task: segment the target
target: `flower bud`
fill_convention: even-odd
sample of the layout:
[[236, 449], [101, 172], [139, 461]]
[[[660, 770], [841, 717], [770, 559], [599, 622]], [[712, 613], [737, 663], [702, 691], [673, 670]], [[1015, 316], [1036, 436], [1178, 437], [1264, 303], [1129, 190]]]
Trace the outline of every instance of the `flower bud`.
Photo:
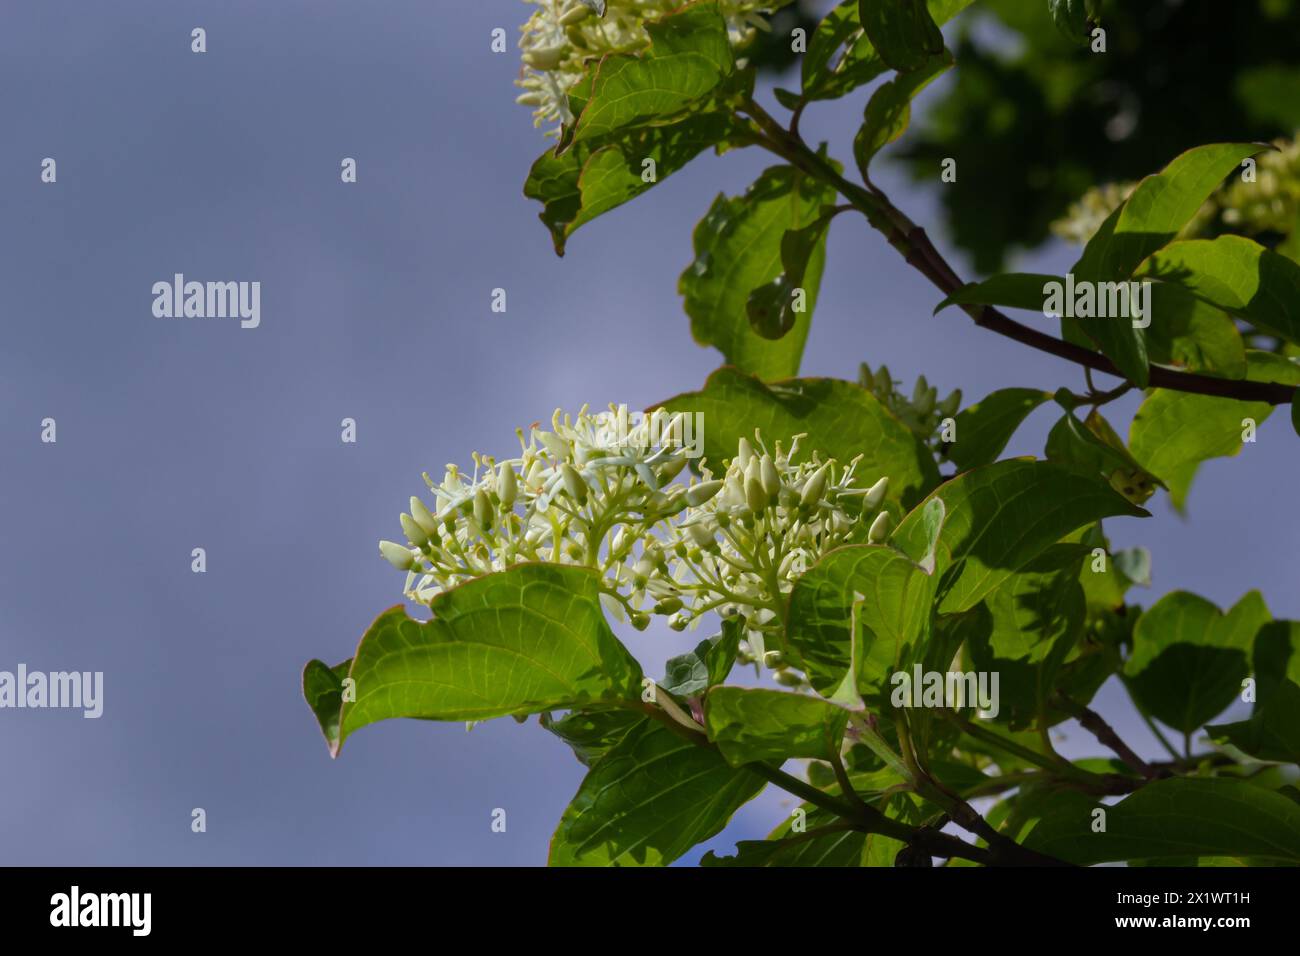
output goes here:
[[798, 674], [790, 670], [786, 669], [776, 671], [773, 676], [775, 681], [779, 684], [789, 687], [798, 687], [803, 683], [802, 679]]
[[388, 540], [381, 540], [379, 544], [380, 553], [393, 567], [399, 570], [413, 570], [416, 566], [416, 558], [412, 551], [404, 546]]
[[720, 480], [710, 480], [693, 486], [686, 491], [686, 503], [692, 507], [697, 507], [710, 500], [720, 492], [724, 483]]
[[512, 467], [508, 464], [502, 464], [498, 484], [498, 493], [502, 510], [509, 512], [517, 498], [518, 488], [516, 477]]
[[590, 16], [592, 12], [591, 8], [579, 0], [578, 2], [565, 11], [559, 18], [559, 24], [563, 27], [567, 27], [575, 25], [582, 22]]
[[637, 612], [631, 615], [630, 623], [638, 631], [643, 631], [649, 626], [650, 620], [650, 616], [643, 612]]
[[746, 469], [754, 456], [753, 448], [748, 441], [743, 437], [739, 439], [738, 446], [737, 461], [742, 470]]
[[491, 502], [484, 490], [480, 487], [475, 493], [473, 503], [473, 516], [484, 532], [490, 531], [495, 515]]
[[766, 509], [768, 502], [768, 497], [759, 477], [746, 477], [745, 486], [746, 502], [755, 513], [761, 512]]
[[515, 102], [519, 105], [531, 107], [537, 107], [543, 105], [546, 101], [544, 94], [539, 91], [528, 91], [516, 97]]
[[763, 487], [769, 498], [776, 499], [781, 491], [781, 481], [770, 455], [764, 454], [760, 461], [760, 476]]
[[682, 602], [679, 597], [667, 597], [659, 601], [653, 609], [653, 613], [661, 615], [669, 615], [679, 611], [682, 607]]
[[828, 462], [818, 468], [807, 480], [803, 488], [800, 499], [802, 505], [811, 506], [819, 502], [826, 486], [830, 463]]
[[416, 524], [430, 536], [436, 535], [438, 530], [439, 522], [418, 497], [412, 496], [410, 500], [410, 513]]
[[527, 65], [539, 70], [551, 70], [562, 62], [567, 52], [567, 44], [557, 44], [546, 47], [535, 47], [523, 53], [521, 58]]
[[962, 394], [960, 389], [955, 389], [949, 394], [939, 406], [939, 410], [944, 417], [951, 417], [958, 411], [961, 402]]
[[411, 542], [418, 547], [422, 546], [428, 542], [429, 538], [427, 532], [409, 515], [404, 513], [400, 515], [399, 520], [404, 533]]
[[563, 462], [560, 467], [563, 482], [568, 493], [579, 505], [585, 503], [587, 496], [587, 487], [578, 471], [569, 462]]
[[688, 461], [684, 456], [683, 456], [671, 459], [659, 466], [659, 477], [662, 482], [666, 483], [672, 481], [683, 469]]
[[888, 476], [882, 476], [868, 491], [864, 497], [862, 505], [864, 514], [875, 510], [882, 502], [887, 492], [889, 481]]
[[781, 650], [769, 650], [764, 653], [763, 658], [763, 663], [766, 668], [775, 670], [783, 664], [783, 656]]
[[885, 542], [888, 538], [891, 532], [892, 520], [887, 512], [882, 511], [876, 518], [871, 525], [868, 531], [868, 543], [877, 544]]
[[714, 536], [710, 529], [702, 522], [698, 522], [686, 526], [686, 530], [695, 544], [702, 548], [708, 547], [714, 543]]

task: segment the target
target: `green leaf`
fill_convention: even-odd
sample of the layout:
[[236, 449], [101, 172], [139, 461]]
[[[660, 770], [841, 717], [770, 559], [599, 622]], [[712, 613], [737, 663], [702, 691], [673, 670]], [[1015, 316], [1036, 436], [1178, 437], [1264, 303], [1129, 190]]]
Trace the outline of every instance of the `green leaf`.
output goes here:
[[[1025, 568], [1040, 553], [1072, 531], [1110, 515], [1147, 516], [1147, 512], [1131, 504], [1104, 483], [1053, 464], [1025, 459], [1013, 459], [963, 472], [931, 494], [944, 500], [948, 513], [938, 548], [939, 612], [954, 613], [970, 609], [1011, 575]], [[920, 508], [903, 519], [891, 542], [915, 559], [925, 547], [925, 532]]]
[[[796, 581], [791, 594], [783, 645], [784, 656], [805, 672], [816, 691], [827, 696], [843, 682], [853, 660], [854, 640], [859, 640], [857, 687], [875, 699], [887, 694], [888, 675], [911, 664], [919, 652], [928, 620], [935, 580], [910, 558], [888, 545], [853, 545], [832, 550]], [[857, 604], [857, 635], [850, 628], [857, 593], [866, 598]]]
[[1268, 147], [1251, 143], [1225, 143], [1199, 146], [1182, 153], [1159, 172], [1143, 179], [1125, 202], [1087, 244], [1073, 271], [1076, 281], [1127, 280], [1150, 255], [1170, 243], [1193, 218], [1210, 195], [1241, 162]]
[[1059, 669], [1076, 654], [1086, 615], [1084, 592], [1078, 578], [1082, 555], [1074, 551], [1064, 567], [1058, 558], [1045, 555], [1023, 572], [1012, 576], [986, 598], [991, 626], [986, 632], [975, 631], [966, 645], [974, 671], [999, 675], [998, 708], [993, 718], [1019, 729], [1033, 725], [1046, 711]]
[[901, 72], [918, 69], [929, 57], [942, 53], [944, 43], [942, 34], [930, 14], [925, 0], [860, 0], [859, 17], [867, 35], [881, 59], [890, 67]]
[[709, 739], [715, 743], [729, 764], [737, 766], [756, 761], [771, 761], [779, 764], [790, 758], [828, 759], [838, 754], [849, 712], [815, 696], [774, 690], [722, 686], [710, 689], [705, 700], [705, 722]]
[[557, 719], [544, 712], [540, 719], [541, 725], [569, 745], [577, 758], [583, 765], [590, 767], [621, 740], [644, 717], [635, 711], [618, 707], [574, 711]]
[[945, 455], [963, 471], [993, 462], [998, 458], [1015, 432], [1029, 415], [1051, 397], [1051, 393], [1029, 388], [1008, 388], [992, 392], [981, 401], [961, 411], [955, 418], [955, 441], [944, 445]]
[[1181, 287], [1167, 282], [1153, 283], [1151, 291], [1151, 323], [1145, 331], [1147, 351], [1152, 362], [1231, 379], [1240, 379], [1245, 375], [1247, 366], [1244, 343], [1233, 319], [1223, 311], [1203, 302]]
[[975, 304], [1027, 310], [1044, 314], [1048, 286], [1054, 283], [1064, 285], [1065, 280], [1061, 277], [1048, 274], [1018, 273], [1009, 273], [994, 276], [982, 282], [966, 284], [942, 301], [934, 310], [934, 314], [951, 305]]
[[704, 456], [715, 470], [735, 455], [740, 437], [753, 441], [756, 428], [770, 447], [778, 440], [788, 449], [794, 435], [807, 435], [800, 442], [800, 455], [810, 455], [813, 450], [844, 463], [862, 454], [855, 475], [867, 486], [884, 474], [890, 478], [888, 501], [914, 502], [939, 480], [932, 455], [908, 429], [865, 389], [839, 379], [793, 379], [769, 385], [726, 365], [711, 374], [703, 389], [665, 400], [661, 405], [670, 411], [699, 412], [704, 415]]
[[1214, 239], [1198, 239], [1175, 242], [1153, 254], [1142, 265], [1138, 275], [1179, 285], [1193, 295], [1215, 307], [1246, 320], [1260, 329], [1294, 342], [1300, 342], [1300, 264], [1241, 236], [1224, 235]]
[[646, 22], [645, 28], [650, 37], [650, 46], [640, 54], [610, 54], [600, 60], [591, 83], [591, 90], [575, 120], [571, 142], [575, 144], [603, 137], [623, 128], [675, 117], [712, 94], [732, 72], [735, 65], [725, 22], [715, 2], [690, 4], [659, 20]]
[[782, 237], [780, 244], [781, 273], [773, 280], [751, 291], [746, 302], [746, 312], [751, 326], [756, 333], [765, 339], [778, 340], [793, 330], [800, 315], [808, 312], [808, 290], [804, 287], [809, 265], [814, 256], [824, 258], [826, 232], [834, 211], [825, 212], [813, 224], [797, 229], [787, 230]]
[[347, 678], [352, 662], [351, 658], [332, 668], [315, 658], [305, 666], [302, 678], [303, 696], [317, 719], [326, 741], [332, 752], [339, 746], [339, 719], [343, 693], [343, 680]]
[[863, 123], [855, 137], [853, 145], [855, 161], [864, 179], [868, 179], [868, 169], [871, 161], [879, 150], [900, 138], [910, 122], [911, 102], [929, 83], [953, 66], [953, 58], [946, 49], [924, 61], [914, 69], [898, 75], [892, 80], [884, 84], [873, 93], [865, 110]]
[[1101, 475], [1114, 488], [1135, 504], [1143, 504], [1162, 482], [1135, 459], [1097, 409], [1093, 408], [1082, 423], [1068, 410], [1049, 433], [1044, 453], [1049, 460], [1091, 475]]
[[[720, 149], [741, 139], [738, 124], [728, 112], [701, 112], [670, 124], [621, 130], [609, 136], [576, 145], [559, 155], [550, 149], [534, 162], [524, 187], [525, 196], [540, 201], [544, 207], [538, 218], [550, 229], [557, 254], [563, 255], [568, 238], [581, 226], [637, 196], [682, 167], [710, 146]], [[653, 177], [647, 182], [647, 160], [653, 162]]]
[[1137, 859], [1170, 860], [1191, 856], [1248, 856], [1283, 864], [1300, 863], [1300, 805], [1276, 793], [1226, 778], [1173, 778], [1152, 782], [1106, 810], [1106, 831], [1093, 832], [1093, 807], [1075, 800], [1047, 812], [1024, 842], [1028, 848], [1081, 865]]
[[1258, 591], [1249, 592], [1225, 614], [1208, 600], [1181, 590], [1165, 595], [1139, 618], [1133, 633], [1133, 649], [1124, 669], [1131, 692], [1147, 712], [1169, 726], [1187, 735], [1223, 711], [1238, 695], [1250, 670], [1248, 658], [1257, 632], [1271, 617]]
[[[875, 79], [889, 69], [862, 28], [858, 0], [845, 0], [824, 17], [811, 37], [801, 65], [802, 97], [810, 101], [838, 98]], [[974, 0], [929, 0], [927, 7], [933, 22], [940, 27], [971, 4]]]
[[[1241, 451], [1244, 419], [1252, 419], [1259, 427], [1272, 414], [1273, 406], [1264, 402], [1247, 402], [1170, 390], [1156, 389], [1151, 391], [1137, 412], [1130, 427], [1129, 446], [1132, 455], [1146, 470], [1160, 478], [1169, 488], [1172, 503], [1180, 510], [1184, 508], [1192, 479], [1201, 462], [1214, 457], [1234, 457]], [[1247, 380], [1300, 384], [1300, 365], [1270, 353], [1248, 350]]]
[[730, 767], [717, 751], [688, 741], [658, 722], [646, 717], [594, 765], [563, 815], [551, 843], [549, 862], [551, 866], [657, 866], [669, 864], [698, 843], [720, 832], [735, 811], [761, 790], [766, 780], [749, 770]]
[[797, 374], [817, 296], [825, 257], [824, 232], [812, 246], [801, 280], [806, 296], [806, 311], [796, 316], [793, 326], [775, 342], [752, 329], [746, 308], [751, 292], [776, 280], [783, 273], [782, 246], [785, 235], [816, 223], [824, 206], [834, 201], [834, 191], [787, 165], [768, 168], [742, 197], [719, 195], [693, 234], [694, 260], [681, 275], [678, 285], [696, 342], [718, 348], [729, 363], [769, 381]]
[[[337, 739], [330, 744], [335, 756], [349, 735], [369, 723], [399, 717], [463, 721], [578, 707], [604, 701], [639, 699], [641, 674], [638, 664], [608, 628], [599, 605], [599, 578], [587, 568], [531, 563], [469, 581], [436, 597], [430, 606], [434, 618], [426, 623], [410, 619], [400, 605], [381, 614], [362, 638], [347, 674], [355, 683], [355, 700], [341, 701]], [[320, 667], [310, 667], [313, 691], [308, 700], [315, 710], [332, 702]]]
[[864, 865], [864, 853], [870, 837], [858, 830], [837, 830], [818, 835], [814, 832], [820, 828], [841, 823], [833, 814], [810, 804], [802, 804], [803, 832], [793, 831], [794, 813], [771, 833], [766, 840], [738, 841], [735, 856], [718, 856], [710, 850], [700, 861], [701, 867], [856, 867]]
[[699, 696], [708, 688], [725, 680], [734, 664], [743, 630], [739, 622], [733, 619], [722, 621], [722, 632], [701, 642], [690, 652], [670, 659], [666, 665], [666, 677], [659, 685], [674, 695], [686, 698]]
[[1257, 710], [1249, 720], [1231, 724], [1210, 726], [1206, 728], [1212, 738], [1218, 741], [1230, 743], [1249, 755], [1262, 760], [1300, 763], [1300, 686], [1288, 680], [1277, 685], [1270, 700]]

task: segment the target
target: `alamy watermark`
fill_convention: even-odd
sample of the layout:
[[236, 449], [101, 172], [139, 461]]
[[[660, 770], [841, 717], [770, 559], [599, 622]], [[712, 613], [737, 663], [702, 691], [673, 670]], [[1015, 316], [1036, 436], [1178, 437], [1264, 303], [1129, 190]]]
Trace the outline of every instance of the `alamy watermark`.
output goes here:
[[157, 281], [152, 286], [154, 316], [160, 318], [240, 318], [241, 328], [257, 328], [260, 324], [260, 281], [185, 281], [183, 273], [175, 273], [171, 282]]
[[99, 718], [103, 711], [103, 672], [52, 672], [28, 671], [27, 665], [19, 663], [16, 672], [0, 671], [0, 708], [59, 708], [83, 710], [83, 717], [89, 719]]
[[923, 671], [921, 664], [916, 664], [911, 672], [899, 671], [890, 676], [894, 689], [891, 695], [891, 703], [896, 707], [918, 707], [960, 709], [972, 703], [978, 706], [978, 717], [985, 719], [994, 719], [1000, 711], [999, 692], [1000, 672]]
[[686, 458], [700, 458], [703, 454], [704, 432], [704, 413], [670, 413], [663, 410], [657, 410], [649, 414], [639, 411], [630, 411], [626, 405], [620, 405], [613, 410], [596, 413], [591, 418], [612, 430], [612, 448], [634, 447], [642, 449], [684, 448]]
[[1151, 322], [1151, 284], [1150, 280], [1107, 282], [1076, 281], [1072, 273], [1066, 275], [1064, 283], [1054, 280], [1044, 283], [1043, 290], [1044, 301], [1043, 312], [1045, 316], [1055, 318], [1131, 318], [1133, 328], [1146, 328]]

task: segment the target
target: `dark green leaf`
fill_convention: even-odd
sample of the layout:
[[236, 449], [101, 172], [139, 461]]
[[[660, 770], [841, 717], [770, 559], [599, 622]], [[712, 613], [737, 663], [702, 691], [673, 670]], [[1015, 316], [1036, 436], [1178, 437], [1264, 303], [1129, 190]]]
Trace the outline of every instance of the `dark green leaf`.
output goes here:
[[1151, 782], [1115, 805], [1105, 808], [1105, 832], [1093, 832], [1094, 806], [1075, 799], [1047, 812], [1025, 841], [1027, 847], [1081, 865], [1139, 859], [1167, 861], [1192, 856], [1252, 856], [1278, 864], [1300, 864], [1300, 805], [1276, 793], [1226, 778], [1175, 778]]
[[691, 652], [671, 658], [666, 665], [666, 678], [659, 684], [674, 695], [687, 698], [700, 695], [709, 687], [721, 683], [728, 675], [735, 661], [743, 629], [737, 620], [723, 620], [721, 633], [699, 643]]
[[1249, 720], [1225, 725], [1210, 726], [1206, 728], [1212, 738], [1232, 744], [1247, 754], [1262, 760], [1300, 763], [1300, 686], [1286, 679], [1276, 686], [1270, 700], [1256, 711]]
[[579, 762], [589, 767], [618, 743], [643, 717], [635, 711], [618, 707], [605, 708], [571, 712], [557, 719], [546, 713], [541, 714], [541, 725], [570, 745]]
[[1045, 305], [1049, 286], [1054, 283], [1064, 285], [1065, 279], [1050, 274], [1011, 273], [994, 276], [980, 283], [968, 283], [942, 301], [934, 310], [934, 314], [951, 305], [975, 304], [1027, 310], [1045, 314]]
[[1204, 598], [1180, 590], [1165, 595], [1140, 617], [1133, 631], [1133, 650], [1124, 667], [1132, 693], [1146, 711], [1170, 727], [1188, 734], [1222, 712], [1241, 693], [1243, 681], [1250, 672], [1249, 655], [1258, 630], [1271, 618], [1259, 592], [1249, 592], [1225, 614]]
[[[1025, 568], [1036, 556], [1070, 532], [1109, 515], [1147, 516], [1147, 512], [1131, 504], [1102, 482], [1046, 462], [1015, 458], [962, 473], [931, 494], [944, 500], [948, 513], [938, 549], [939, 611], [953, 614], [973, 607], [1012, 574]], [[925, 532], [919, 508], [906, 517], [893, 536], [892, 543], [914, 558], [923, 552]]]
[[1008, 388], [993, 392], [977, 403], [960, 412], [955, 419], [955, 441], [944, 446], [948, 458], [963, 471], [995, 461], [1005, 448], [1015, 431], [1032, 412], [1052, 396], [1048, 392], [1025, 388]]
[[930, 57], [943, 51], [943, 37], [928, 9], [925, 0], [860, 0], [859, 16], [865, 32], [881, 59], [890, 67], [901, 72], [917, 69]]
[[781, 274], [771, 281], [751, 291], [746, 302], [746, 313], [753, 330], [764, 339], [778, 340], [793, 330], [800, 316], [809, 310], [809, 291], [804, 285], [810, 263], [815, 255], [824, 258], [826, 232], [834, 212], [826, 212], [812, 224], [798, 229], [787, 230], [782, 237], [780, 247]]
[[339, 743], [339, 720], [343, 694], [343, 680], [347, 678], [352, 662], [350, 658], [332, 668], [318, 660], [309, 661], [303, 671], [302, 684], [304, 697], [316, 717], [331, 752], [335, 751]]
[[550, 845], [550, 866], [656, 866], [669, 864], [694, 846], [719, 832], [738, 808], [756, 795], [766, 782], [752, 771], [729, 767], [718, 752], [685, 739], [658, 722], [645, 718], [594, 765], [565, 811]]

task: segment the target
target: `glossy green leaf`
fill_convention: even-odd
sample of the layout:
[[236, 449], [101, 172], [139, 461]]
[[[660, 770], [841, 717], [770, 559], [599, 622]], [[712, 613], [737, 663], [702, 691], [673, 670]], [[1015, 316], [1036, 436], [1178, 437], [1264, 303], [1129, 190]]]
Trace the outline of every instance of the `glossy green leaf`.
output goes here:
[[534, 162], [524, 186], [525, 195], [544, 204], [539, 217], [550, 231], [557, 254], [563, 255], [568, 239], [579, 227], [648, 190], [712, 146], [720, 149], [739, 140], [739, 127], [730, 113], [704, 112], [686, 117], [672, 124], [622, 129], [608, 136], [581, 143], [558, 155], [550, 149]]
[[838, 752], [849, 712], [816, 696], [783, 691], [721, 686], [710, 690], [705, 699], [705, 723], [710, 741], [714, 742], [728, 763], [737, 766], [756, 761], [770, 761], [779, 764], [788, 758], [806, 758], [827, 759]]
[[540, 722], [543, 726], [570, 746], [578, 760], [584, 765], [590, 767], [621, 740], [631, 728], [644, 719], [642, 714], [619, 706], [570, 712], [557, 719], [546, 713], [541, 714]]
[[1210, 305], [1246, 320], [1258, 328], [1294, 342], [1300, 342], [1300, 264], [1242, 236], [1224, 235], [1214, 239], [1197, 239], [1175, 242], [1153, 254], [1142, 265], [1138, 275], [1178, 285]]
[[1222, 712], [1242, 692], [1242, 682], [1250, 672], [1249, 656], [1258, 630], [1271, 618], [1259, 592], [1249, 592], [1225, 614], [1208, 600], [1184, 591], [1174, 591], [1159, 600], [1140, 617], [1133, 631], [1133, 649], [1124, 669], [1131, 692], [1148, 713], [1181, 733], [1190, 733]]
[[864, 30], [880, 58], [890, 67], [901, 72], [918, 69], [928, 58], [941, 53], [943, 49], [943, 36], [930, 14], [925, 0], [860, 0], [859, 15]]
[[1105, 810], [1105, 832], [1093, 832], [1093, 807], [1074, 800], [1046, 813], [1024, 841], [1027, 847], [1083, 866], [1136, 859], [1165, 860], [1206, 856], [1250, 856], [1280, 864], [1300, 864], [1300, 804], [1268, 790], [1225, 778], [1173, 778], [1152, 782]]
[[[1147, 516], [1147, 512], [1131, 504], [1104, 483], [1050, 463], [1023, 459], [1012, 459], [964, 472], [931, 493], [945, 501], [948, 515], [938, 547], [939, 611], [952, 614], [973, 607], [1012, 574], [1025, 568], [1036, 556], [1070, 532], [1104, 517], [1115, 515]], [[891, 542], [915, 558], [924, 547], [924, 529], [919, 508], [902, 521]]]
[[912, 433], [865, 389], [838, 379], [794, 379], [768, 385], [736, 369], [724, 366], [712, 373], [702, 390], [677, 396], [662, 403], [669, 411], [696, 412], [704, 414], [704, 454], [711, 467], [719, 470], [722, 461], [734, 457], [741, 436], [752, 442], [757, 428], [770, 448], [778, 440], [788, 449], [794, 436], [801, 434], [800, 455], [810, 455], [813, 450], [844, 463], [862, 454], [855, 475], [867, 486], [884, 474], [890, 478], [888, 501], [914, 501], [939, 480], [933, 457]]
[[947, 50], [941, 50], [907, 72], [901, 73], [877, 89], [872, 95], [865, 110], [863, 122], [854, 140], [853, 147], [856, 164], [864, 179], [868, 178], [869, 165], [878, 151], [899, 139], [906, 130], [910, 121], [912, 100], [931, 82], [953, 66], [953, 58]]
[[[381, 614], [362, 638], [347, 674], [355, 683], [355, 700], [342, 700], [332, 752], [336, 754], [349, 735], [369, 723], [399, 717], [464, 721], [577, 707], [603, 701], [636, 700], [640, 695], [641, 672], [638, 664], [608, 628], [599, 605], [599, 580], [593, 571], [576, 567], [544, 564], [528, 564], [476, 579], [441, 594], [431, 603], [432, 621], [417, 622], [400, 605]], [[316, 713], [333, 700], [320, 667], [309, 666], [312, 692], [308, 699]], [[321, 728], [331, 737], [326, 719]]]
[[720, 832], [735, 811], [761, 790], [766, 780], [749, 770], [730, 767], [716, 750], [693, 743], [654, 720], [646, 717], [592, 767], [563, 815], [551, 843], [549, 862], [551, 866], [657, 866], [669, 864], [697, 844]]
[[308, 661], [302, 676], [302, 687], [305, 700], [316, 717], [331, 752], [335, 751], [339, 743], [339, 718], [343, 700], [343, 681], [347, 678], [352, 662], [350, 658], [332, 668], [318, 660]]
[[1090, 239], [1073, 271], [1076, 280], [1104, 281], [1129, 279], [1148, 256], [1170, 243], [1193, 218], [1210, 195], [1243, 160], [1260, 152], [1267, 147], [1251, 143], [1225, 143], [1199, 146], [1182, 153], [1159, 172], [1143, 179], [1111, 220]]
[[600, 138], [622, 129], [675, 117], [712, 94], [733, 71], [735, 64], [724, 20], [716, 3], [708, 2], [687, 5], [660, 20], [647, 22], [645, 28], [650, 37], [650, 46], [640, 54], [610, 54], [601, 60], [592, 79], [590, 92], [575, 120], [571, 141], [575, 144]]
[[853, 545], [831, 551], [797, 580], [791, 594], [783, 647], [786, 657], [803, 669], [816, 690], [829, 695], [843, 681], [853, 658], [852, 610], [856, 594], [864, 595], [856, 613], [860, 645], [858, 687], [886, 695], [889, 675], [899, 668], [910, 666], [924, 637], [935, 581], [914, 560], [886, 545]]
[[1046, 274], [1022, 273], [1009, 273], [994, 276], [982, 282], [966, 284], [943, 300], [934, 310], [934, 315], [948, 306], [974, 304], [1027, 310], [1044, 314], [1049, 286], [1054, 283], [1063, 285], [1065, 281], [1062, 277]]
[[961, 411], [955, 418], [955, 441], [943, 446], [947, 458], [963, 470], [992, 463], [1000, 456], [1014, 433], [1032, 412], [1053, 396], [1048, 392], [1025, 388], [1008, 388], [994, 391], [977, 403]]
[[1300, 763], [1300, 686], [1287, 679], [1279, 683], [1274, 689], [1270, 700], [1257, 709], [1250, 719], [1232, 724], [1210, 726], [1206, 728], [1212, 739], [1232, 744], [1249, 755], [1262, 760]]
[[783, 275], [782, 245], [785, 235], [816, 223], [824, 206], [834, 201], [834, 192], [787, 165], [767, 169], [741, 197], [719, 195], [693, 234], [694, 260], [681, 275], [678, 285], [696, 342], [718, 348], [729, 363], [768, 381], [797, 374], [816, 301], [824, 262], [824, 232], [812, 246], [802, 277], [806, 308], [777, 342], [753, 330], [746, 307], [751, 293]]

